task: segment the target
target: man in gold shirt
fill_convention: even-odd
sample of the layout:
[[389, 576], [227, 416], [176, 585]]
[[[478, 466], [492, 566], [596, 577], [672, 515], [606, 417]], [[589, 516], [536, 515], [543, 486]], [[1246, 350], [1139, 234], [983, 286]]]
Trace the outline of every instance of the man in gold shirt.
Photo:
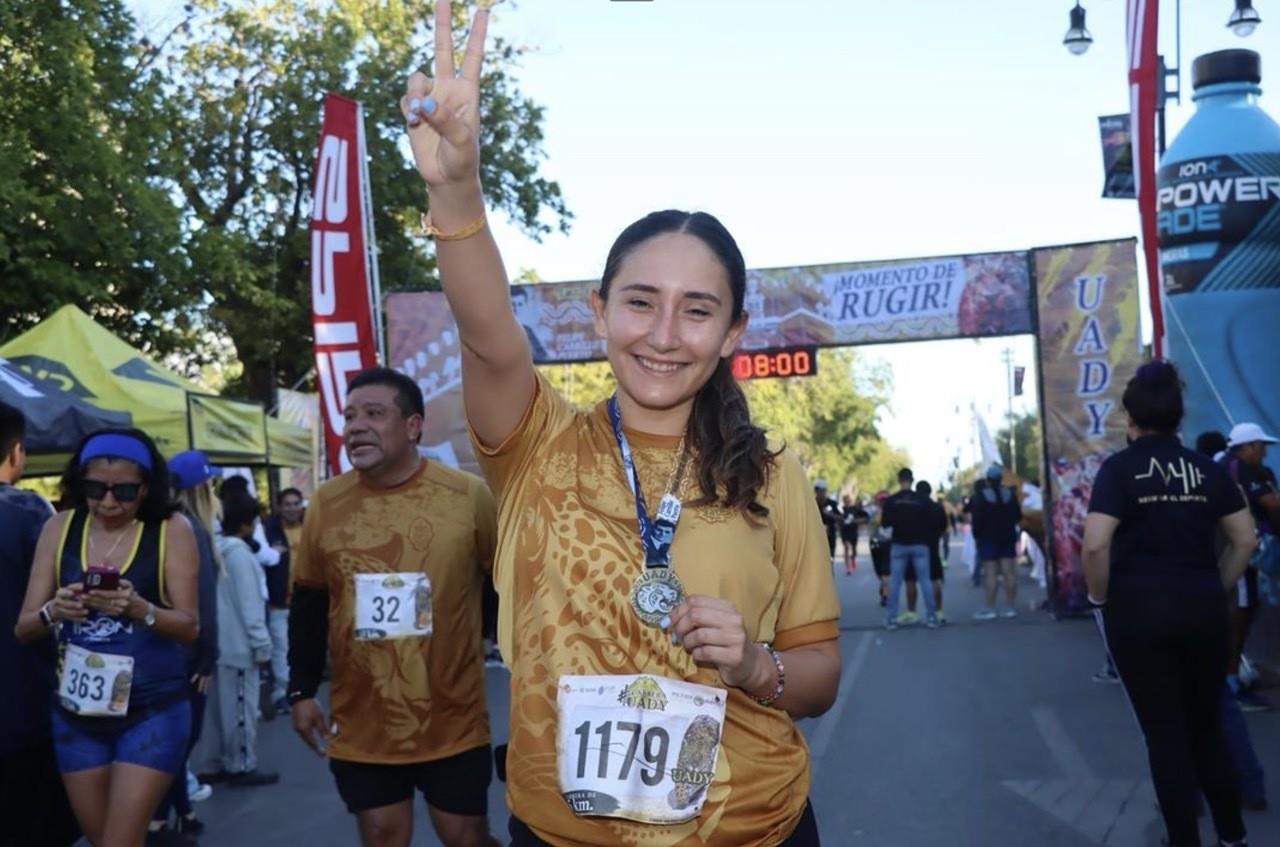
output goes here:
[[[422, 459], [415, 450], [424, 417], [422, 392], [410, 378], [384, 367], [360, 372], [348, 385], [343, 441], [354, 470], [322, 484], [309, 503], [293, 569], [294, 587], [290, 613], [289, 698], [295, 730], [319, 753], [327, 753], [340, 796], [356, 818], [364, 847], [408, 847], [412, 833], [412, 799], [415, 788], [424, 794], [436, 833], [447, 847], [495, 844], [487, 825], [487, 790], [493, 771], [484, 689], [480, 607], [482, 582], [491, 566], [495, 534], [495, 509], [491, 493], [477, 477]], [[329, 718], [316, 698], [328, 646], [332, 669]]]

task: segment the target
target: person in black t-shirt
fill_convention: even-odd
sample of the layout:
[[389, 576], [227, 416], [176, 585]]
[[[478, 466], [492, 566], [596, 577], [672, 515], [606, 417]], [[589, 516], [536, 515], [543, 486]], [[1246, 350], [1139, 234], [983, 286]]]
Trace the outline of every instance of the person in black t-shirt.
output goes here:
[[859, 533], [859, 527], [868, 523], [870, 518], [868, 513], [859, 502], [855, 502], [851, 494], [844, 494], [843, 499], [843, 505], [840, 511], [840, 533], [845, 559], [845, 575], [852, 575], [856, 569], [856, 551]]
[[25, 468], [25, 415], [15, 407], [0, 402], [0, 677], [7, 685], [0, 699], [0, 845], [39, 845], [45, 847], [73, 844], [80, 836], [55, 760], [50, 717], [55, 680], [55, 645], [50, 641], [21, 645], [12, 634], [29, 581], [37, 543], [43, 527], [54, 511], [39, 494], [15, 487]]
[[[1017, 585], [1016, 563], [1017, 559], [1016, 547], [1019, 524], [1022, 518], [1021, 506], [1015, 489], [1002, 484], [1003, 468], [997, 463], [987, 468], [986, 479], [977, 482], [969, 505], [973, 516], [972, 530], [976, 544], [978, 561], [985, 587], [986, 605], [974, 614], [975, 620], [993, 620], [997, 618], [1015, 618], [1017, 613], [1015, 605]], [[998, 579], [1004, 580], [1006, 605], [1000, 608], [996, 606]]]
[[[900, 490], [885, 501], [880, 526], [890, 532], [890, 557], [891, 581], [886, 609], [886, 629], [893, 630], [898, 627], [897, 613], [900, 590], [907, 569], [914, 569], [918, 583], [927, 583], [929, 571], [929, 546], [935, 546], [935, 521], [932, 503], [912, 490], [914, 478], [911, 469], [903, 468], [898, 475]], [[924, 590], [926, 625], [931, 629], [938, 627], [933, 590]]]
[[841, 518], [840, 508], [838, 502], [827, 494], [827, 482], [822, 479], [817, 479], [814, 484], [815, 500], [821, 516], [827, 536], [829, 547], [829, 555], [834, 560], [837, 533]]
[[[1129, 382], [1123, 395], [1132, 445], [1105, 460], [1094, 481], [1085, 529], [1083, 567], [1090, 602], [1097, 608], [1107, 644], [1145, 736], [1153, 779], [1170, 845], [1199, 845], [1195, 798], [1200, 791], [1207, 799], [1218, 836], [1225, 845], [1244, 845], [1245, 834], [1237, 776], [1222, 732], [1220, 691], [1230, 643], [1224, 592], [1239, 578], [1255, 545], [1253, 523], [1240, 493], [1222, 467], [1179, 444], [1175, 433], [1183, 415], [1181, 384], [1173, 365], [1157, 361], [1143, 366]], [[1220, 528], [1228, 542], [1221, 555], [1215, 557], [1215, 535]]]
[[[927, 506], [932, 516], [932, 522], [930, 527], [931, 537], [929, 545], [929, 575], [935, 601], [936, 617], [939, 623], [945, 623], [946, 619], [943, 609], [943, 562], [941, 550], [948, 525], [948, 521], [945, 509], [941, 504], [932, 499], [932, 487], [927, 481], [921, 480], [916, 483], [915, 492]], [[907, 570], [906, 577], [907, 598], [906, 600], [908, 620], [916, 620], [917, 590], [918, 585], [913, 571]]]

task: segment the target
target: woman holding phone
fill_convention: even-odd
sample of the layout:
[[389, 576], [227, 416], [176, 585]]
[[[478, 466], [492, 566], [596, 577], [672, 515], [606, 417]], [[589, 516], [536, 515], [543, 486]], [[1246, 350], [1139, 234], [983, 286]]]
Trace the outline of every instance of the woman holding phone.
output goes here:
[[150, 817], [185, 759], [190, 722], [185, 655], [181, 644], [197, 638], [197, 553], [192, 528], [170, 503], [167, 466], [150, 438], [137, 429], [113, 429], [96, 432], [82, 441], [62, 478], [63, 495], [75, 508], [58, 514], [45, 525], [38, 542], [30, 582], [14, 633], [21, 642], [56, 636], [59, 646], [58, 686], [53, 711], [54, 750], [73, 809], [87, 839], [93, 844], [142, 844]]
[[449, 2], [437, 3], [435, 22], [435, 80], [414, 73], [402, 103], [416, 164], [428, 187], [430, 215], [423, 228], [436, 239], [441, 280], [460, 331], [465, 409], [484, 471], [500, 505], [495, 580], [500, 595], [499, 642], [512, 670], [508, 789], [513, 845], [815, 845], [819, 836], [809, 800], [809, 754], [793, 718], [822, 714], [834, 701], [840, 673], [836, 621], [839, 614], [826, 539], [804, 472], [790, 451], [769, 445], [731, 374], [729, 360], [745, 328], [745, 262], [728, 231], [710, 214], [669, 211], [652, 213], [625, 229], [608, 254], [600, 288], [591, 296], [596, 330], [604, 339], [618, 391], [591, 410], [575, 409], [536, 373], [526, 335], [513, 318], [501, 256], [487, 226], [479, 176], [479, 83], [488, 13], [483, 6], [475, 18], [459, 73], [455, 74]]

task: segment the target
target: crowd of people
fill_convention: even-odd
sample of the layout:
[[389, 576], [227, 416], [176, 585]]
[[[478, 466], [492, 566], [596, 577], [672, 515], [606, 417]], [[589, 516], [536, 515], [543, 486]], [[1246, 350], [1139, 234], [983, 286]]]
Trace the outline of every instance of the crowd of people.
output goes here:
[[[413, 379], [385, 367], [362, 371], [347, 382], [342, 441], [352, 469], [321, 484], [308, 501], [298, 489], [281, 490], [267, 519], [245, 476], [223, 477], [198, 450], [165, 458], [141, 429], [106, 429], [85, 437], [69, 457], [58, 509], [13, 485], [23, 473], [22, 412], [0, 405], [0, 556], [4, 612], [14, 634], [0, 649], [22, 682], [0, 702], [0, 815], [14, 844], [69, 844], [82, 833], [93, 846], [194, 842], [203, 828], [191, 805], [215, 787], [252, 788], [280, 780], [257, 756], [258, 722], [286, 713], [301, 742], [325, 760], [364, 847], [407, 847], [413, 836], [413, 801], [422, 794], [434, 832], [447, 847], [499, 845], [489, 825], [488, 794], [495, 770], [505, 776], [513, 847], [592, 844], [819, 845], [808, 750], [795, 721], [823, 714], [835, 701], [841, 674], [835, 573], [856, 574], [859, 537], [867, 533], [887, 630], [913, 619], [920, 598], [928, 629], [943, 624], [943, 576], [951, 534], [963, 519], [978, 548], [973, 584], [985, 593], [977, 621], [1015, 618], [1020, 495], [993, 465], [956, 512], [904, 467], [897, 491], [868, 504], [809, 482], [797, 456], [755, 424], [728, 362], [745, 328], [746, 262], [728, 230], [706, 212], [654, 211], [625, 228], [610, 249], [592, 307], [617, 389], [588, 410], [572, 406], [534, 367], [537, 341], [518, 324], [480, 188], [480, 77], [488, 12], [482, 6], [455, 69], [450, 3], [435, 5], [436, 77], [412, 74], [402, 105], [415, 164], [426, 184], [441, 280], [461, 338], [464, 406], [484, 479], [420, 456], [424, 396]], [[1104, 463], [1094, 488], [1084, 546], [1087, 581], [1116, 670], [1129, 692], [1151, 752], [1151, 770], [1172, 845], [1196, 845], [1194, 795], [1203, 791], [1223, 845], [1244, 845], [1241, 806], [1258, 800], [1229, 738], [1224, 696], [1246, 703], [1238, 666], [1258, 592], [1247, 575], [1259, 528], [1280, 528], [1280, 493], [1262, 460], [1271, 437], [1250, 423], [1235, 427], [1218, 460], [1178, 445], [1181, 397], [1173, 368], [1158, 362], [1141, 370], [1124, 394], [1134, 443]], [[483, 673], [496, 648], [510, 669], [509, 743], [493, 747]]]

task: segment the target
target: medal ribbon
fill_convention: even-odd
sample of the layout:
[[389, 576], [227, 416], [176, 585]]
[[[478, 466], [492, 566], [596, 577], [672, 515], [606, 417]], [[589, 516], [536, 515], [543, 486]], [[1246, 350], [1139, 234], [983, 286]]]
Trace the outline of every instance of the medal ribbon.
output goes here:
[[677, 471], [670, 490], [662, 497], [656, 517], [651, 519], [648, 514], [632, 452], [622, 427], [616, 393], [607, 401], [607, 410], [619, 448], [627, 480], [635, 499], [638, 527], [645, 555], [645, 568], [665, 568], [671, 565], [671, 547], [681, 511], [681, 503], [677, 495], [685, 465], [685, 451], [682, 447]]

